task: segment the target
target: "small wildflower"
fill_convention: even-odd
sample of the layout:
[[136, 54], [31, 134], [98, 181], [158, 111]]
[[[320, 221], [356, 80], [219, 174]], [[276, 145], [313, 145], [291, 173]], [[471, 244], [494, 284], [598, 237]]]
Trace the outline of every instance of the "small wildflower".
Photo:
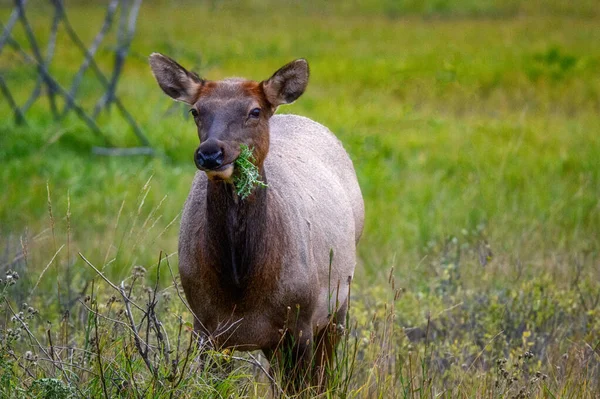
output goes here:
[[10, 286], [15, 284], [18, 279], [19, 281], [19, 276], [17, 272], [12, 270], [8, 270], [6, 273], [6, 284]]
[[133, 273], [132, 273], [134, 277], [143, 277], [146, 275], [147, 271], [143, 266], [138, 265], [133, 268]]

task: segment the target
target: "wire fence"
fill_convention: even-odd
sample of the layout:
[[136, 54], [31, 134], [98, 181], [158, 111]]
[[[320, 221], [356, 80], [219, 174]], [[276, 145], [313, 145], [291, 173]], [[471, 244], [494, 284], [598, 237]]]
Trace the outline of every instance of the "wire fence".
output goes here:
[[[108, 2], [103, 22], [89, 46], [86, 45], [76, 32], [69, 20], [63, 0], [46, 0], [51, 6], [52, 23], [48, 40], [44, 45], [37, 40], [27, 16], [27, 0], [14, 0], [14, 6], [6, 24], [0, 22], [0, 55], [6, 46], [10, 46], [26, 63], [34, 66], [36, 70], [34, 88], [25, 102], [18, 104], [0, 70], [0, 91], [7, 101], [13, 112], [16, 123], [27, 124], [27, 111], [38, 101], [46, 97], [49, 103], [50, 112], [55, 120], [60, 121], [73, 111], [95, 135], [102, 137], [106, 147], [94, 147], [94, 153], [105, 155], [153, 155], [154, 151], [142, 129], [128, 111], [116, 93], [117, 86], [135, 33], [136, 24], [142, 0], [112, 0]], [[63, 87], [52, 74], [49, 67], [55, 54], [57, 33], [61, 26], [74, 46], [82, 53], [83, 59], [72, 78], [68, 87]], [[130, 148], [111, 148], [112, 144], [97, 123], [98, 116], [113, 105], [131, 128], [140, 143], [140, 147]], [[78, 98], [79, 90], [85, 74], [89, 69], [100, 84], [104, 91], [91, 110], [85, 110]], [[94, 58], [103, 41], [111, 29], [116, 29], [117, 46], [114, 50], [114, 61], [112, 71], [108, 77], [99, 67]], [[22, 44], [11, 33], [19, 23], [22, 27], [27, 44]]]

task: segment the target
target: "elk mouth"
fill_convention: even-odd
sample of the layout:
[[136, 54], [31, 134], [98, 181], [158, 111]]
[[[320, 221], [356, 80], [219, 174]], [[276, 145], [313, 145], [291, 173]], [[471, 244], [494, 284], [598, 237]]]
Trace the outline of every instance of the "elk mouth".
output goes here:
[[205, 172], [207, 176], [210, 180], [221, 181], [231, 181], [233, 175], [234, 169], [234, 162], [231, 162], [214, 169], [199, 169]]
[[[233, 177], [236, 167], [236, 161], [240, 154], [240, 150], [235, 146], [228, 143], [218, 143], [217, 148], [210, 148], [206, 152], [209, 141], [207, 141], [196, 150], [195, 155], [195, 163], [197, 168], [205, 173], [210, 181], [225, 181], [229, 183], [233, 183]], [[203, 157], [202, 161], [198, 160]]]

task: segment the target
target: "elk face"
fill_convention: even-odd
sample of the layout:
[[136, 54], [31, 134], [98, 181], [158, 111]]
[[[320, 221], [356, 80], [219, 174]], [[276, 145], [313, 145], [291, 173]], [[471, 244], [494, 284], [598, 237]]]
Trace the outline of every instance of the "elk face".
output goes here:
[[210, 179], [231, 181], [234, 170], [234, 163], [240, 153], [240, 146], [244, 144], [253, 149], [256, 164], [261, 171], [269, 148], [269, 120], [279, 105], [293, 102], [303, 93], [307, 85], [309, 72], [307, 62], [302, 59], [291, 62], [280, 69], [269, 79], [261, 82], [239, 79], [228, 79], [220, 81], [207, 81], [188, 71], [172, 59], [154, 52], [150, 57], [150, 64], [156, 80], [164, 92], [175, 100], [185, 102], [191, 106], [190, 112], [197, 126], [200, 143], [194, 154], [194, 160], [197, 168], [205, 172]]

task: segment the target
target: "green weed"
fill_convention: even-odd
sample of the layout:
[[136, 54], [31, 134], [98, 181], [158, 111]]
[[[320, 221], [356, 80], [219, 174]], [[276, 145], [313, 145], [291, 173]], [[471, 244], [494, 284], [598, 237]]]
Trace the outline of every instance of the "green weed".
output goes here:
[[257, 187], [267, 187], [267, 184], [260, 180], [259, 170], [253, 162], [255, 161], [252, 150], [252, 149], [243, 143], [240, 147], [241, 151], [239, 156], [235, 161], [234, 184], [237, 195], [243, 200], [247, 198], [253, 191]]

